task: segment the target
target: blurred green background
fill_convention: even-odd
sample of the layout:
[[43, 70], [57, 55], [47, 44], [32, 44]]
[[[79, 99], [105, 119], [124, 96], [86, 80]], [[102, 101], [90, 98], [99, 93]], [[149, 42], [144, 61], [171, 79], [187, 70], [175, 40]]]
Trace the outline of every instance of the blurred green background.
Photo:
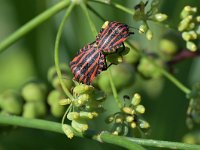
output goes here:
[[[12, 88], [19, 90], [23, 83], [32, 77], [36, 77], [47, 82], [47, 74], [48, 68], [54, 64], [54, 60], [53, 53], [55, 37], [60, 21], [64, 14], [64, 10], [32, 31], [0, 55], [0, 92]], [[148, 81], [143, 81], [141, 86], [145, 86], [138, 92], [142, 95], [143, 103], [147, 111], [144, 117], [151, 123], [151, 132], [148, 138], [173, 141], [181, 141], [183, 136], [189, 132], [185, 124], [186, 112], [188, 104], [184, 94], [178, 89], [168, 80], [163, 80], [164, 84], [160, 91], [154, 91], [158, 88], [152, 88], [153, 84]], [[98, 150], [105, 149], [122, 149], [108, 144], [101, 144], [91, 140], [78, 138], [70, 140], [63, 135], [37, 130], [14, 127], [2, 128], [2, 130], [0, 125], [0, 150], [20, 150], [25, 149], [52, 150], [73, 149], [90, 150], [94, 149]], [[57, 2], [59, 2], [55, 0], [0, 0], [0, 41], [8, 36], [25, 23]], [[77, 6], [73, 11], [66, 25], [60, 49], [60, 58], [62, 62], [69, 62], [80, 47], [89, 42], [94, 41], [89, 25], [79, 6]], [[183, 83], [190, 88], [193, 83], [200, 81], [200, 59], [196, 58], [182, 62], [176, 66], [175, 76]], [[172, 26], [176, 27], [179, 20], [179, 14], [181, 10], [185, 5], [200, 6], [200, 1], [196, 0], [163, 0], [161, 3], [160, 12], [168, 14], [168, 23]], [[113, 20], [125, 23], [137, 28], [142, 22], [135, 22], [131, 16], [120, 11], [104, 5], [94, 3], [90, 3], [101, 15], [108, 20]], [[151, 41], [146, 40], [143, 35], [136, 34], [130, 37], [132, 40], [136, 41], [140, 44], [142, 49], [155, 50], [158, 46], [158, 41], [167, 29], [158, 24], [152, 23], [150, 27], [154, 33], [154, 39]], [[107, 110], [106, 114], [118, 109], [113, 99], [109, 97], [105, 104]], [[140, 1], [137, 0], [115, 0], [125, 6], [132, 8]], [[93, 123], [93, 128], [101, 128], [106, 125], [103, 121], [104, 115], [99, 120]], [[91, 14], [97, 28], [99, 30], [103, 22], [93, 14]], [[121, 92], [120, 95], [136, 93], [134, 87]], [[199, 130], [196, 127], [194, 131]], [[60, 122], [60, 119], [55, 120]]]

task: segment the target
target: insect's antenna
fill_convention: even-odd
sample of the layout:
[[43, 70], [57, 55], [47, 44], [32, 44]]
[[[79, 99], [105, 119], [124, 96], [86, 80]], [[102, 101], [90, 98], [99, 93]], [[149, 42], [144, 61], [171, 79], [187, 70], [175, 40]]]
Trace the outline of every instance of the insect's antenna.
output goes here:
[[[145, 32], [135, 27], [129, 26], [129, 28], [132, 28], [137, 30], [142, 33], [143, 33]], [[134, 34], [134, 32], [129, 32], [129, 34]]]

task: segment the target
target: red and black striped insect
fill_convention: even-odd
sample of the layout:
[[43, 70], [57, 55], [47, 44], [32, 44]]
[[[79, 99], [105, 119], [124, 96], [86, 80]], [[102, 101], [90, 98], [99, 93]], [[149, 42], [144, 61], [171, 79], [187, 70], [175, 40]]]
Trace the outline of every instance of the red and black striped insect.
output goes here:
[[80, 49], [77, 55], [70, 63], [70, 67], [74, 76], [74, 78], [73, 79], [79, 82], [84, 84], [91, 85], [92, 82], [97, 75], [101, 73], [100, 72], [107, 69], [107, 64], [106, 66], [105, 58], [101, 51], [96, 48], [95, 44], [89, 44]]
[[123, 42], [128, 38], [130, 34], [134, 34], [134, 32], [129, 32], [129, 26], [125, 24], [120, 23], [115, 21], [111, 21], [111, 22], [106, 21], [103, 25], [101, 29], [96, 38], [96, 44], [99, 50], [100, 50], [106, 53], [112, 53], [116, 52], [117, 49], [122, 46], [125, 48], [124, 44]]

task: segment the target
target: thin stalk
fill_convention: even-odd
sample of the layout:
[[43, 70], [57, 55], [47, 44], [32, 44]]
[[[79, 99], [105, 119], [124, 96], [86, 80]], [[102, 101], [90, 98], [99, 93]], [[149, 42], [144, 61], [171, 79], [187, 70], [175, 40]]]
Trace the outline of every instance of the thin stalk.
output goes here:
[[70, 2], [69, 0], [64, 0], [66, 1], [61, 1], [57, 4], [48, 9], [31, 20], [22, 26], [17, 30], [9, 36], [2, 41], [0, 43], [0, 53], [4, 51], [7, 48], [16, 42], [21, 38], [32, 30], [36, 27], [40, 25], [40, 24], [44, 22], [52, 16], [59, 12], [68, 6]]
[[133, 9], [128, 8], [123, 6], [123, 5], [113, 2], [110, 1], [108, 2], [101, 0], [90, 0], [91, 2], [95, 2], [103, 4], [110, 6], [111, 6], [120, 10], [127, 13], [128, 14], [129, 14], [133, 16], [135, 14], [135, 10]]
[[106, 21], [97, 11], [88, 4], [87, 3], [87, 8], [92, 12], [99, 18], [104, 22]]
[[90, 16], [87, 8], [85, 3], [83, 1], [80, 5], [88, 21], [92, 32], [94, 37], [96, 38], [96, 36], [98, 33], [94, 24]]
[[55, 42], [54, 55], [54, 59], [55, 63], [56, 71], [58, 75], [59, 80], [64, 91], [67, 96], [72, 100], [74, 99], [70, 92], [69, 91], [66, 87], [63, 81], [62, 76], [62, 75], [59, 64], [59, 46], [61, 37], [64, 27], [65, 23], [69, 16], [71, 12], [74, 7], [75, 3], [71, 3], [68, 9], [67, 10], [65, 15], [63, 19], [62, 20], [57, 33]]
[[[144, 146], [154, 147], [161, 148], [159, 147], [173, 149], [192, 150], [198, 150], [200, 149], [200, 145], [190, 144], [188, 144], [177, 142], [162, 141], [156, 140], [143, 139], [128, 137], [117, 136], [104, 132], [103, 132], [97, 136], [95, 132], [89, 131], [83, 134], [86, 136], [76, 131], [71, 127], [69, 126], [73, 131], [76, 137], [90, 137], [94, 140], [111, 144], [118, 145], [125, 148], [137, 150], [142, 150], [142, 148], [140, 148], [136, 149], [138, 145], [136, 147], [136, 143], [137, 144]], [[37, 129], [59, 133], [64, 134], [61, 127], [61, 123], [57, 123], [55, 122], [38, 119], [28, 119], [21, 117], [16, 116], [12, 116], [0, 115], [0, 124], [11, 125], [29, 128]]]
[[114, 98], [115, 98], [116, 102], [117, 103], [119, 108], [123, 108], [121, 107], [123, 106], [121, 101], [120, 100], [115, 86], [113, 81], [112, 74], [110, 69], [108, 69], [108, 73], [110, 84], [113, 94]]
[[139, 53], [141, 57], [145, 58], [157, 68], [163, 75], [175, 85], [183, 92], [186, 94], [188, 94], [192, 91], [184, 85], [179, 81], [172, 75], [163, 68], [156, 64], [152, 59], [148, 58], [148, 56], [147, 56], [142, 52], [135, 47], [129, 42], [127, 40], [126, 44], [138, 53]]
[[[117, 102], [117, 103], [120, 109], [122, 106], [122, 105], [119, 99], [119, 98], [116, 88], [112, 79], [111, 71], [108, 70], [109, 78], [109, 80], [113, 94], [114, 97], [116, 102]], [[91, 28], [95, 38], [97, 34], [97, 32], [96, 27], [95, 27], [93, 22], [89, 15], [86, 5], [83, 3], [82, 2], [81, 6], [87, 18]]]

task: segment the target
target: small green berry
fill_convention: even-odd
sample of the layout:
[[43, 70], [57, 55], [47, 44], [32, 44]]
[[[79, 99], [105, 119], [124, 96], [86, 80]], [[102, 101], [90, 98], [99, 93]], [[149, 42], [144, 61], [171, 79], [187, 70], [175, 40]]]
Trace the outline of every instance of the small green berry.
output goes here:
[[23, 103], [22, 99], [19, 94], [12, 90], [8, 90], [0, 94], [0, 108], [6, 112], [9, 113], [17, 115], [21, 114], [23, 105]]
[[25, 101], [29, 102], [38, 101], [45, 101], [46, 97], [47, 89], [46, 85], [44, 83], [30, 82], [31, 83], [27, 83], [22, 89], [22, 97], [23, 97]]
[[65, 111], [65, 107], [58, 104], [54, 104], [56, 105], [51, 105], [50, 108], [51, 114], [55, 117], [62, 117]]

